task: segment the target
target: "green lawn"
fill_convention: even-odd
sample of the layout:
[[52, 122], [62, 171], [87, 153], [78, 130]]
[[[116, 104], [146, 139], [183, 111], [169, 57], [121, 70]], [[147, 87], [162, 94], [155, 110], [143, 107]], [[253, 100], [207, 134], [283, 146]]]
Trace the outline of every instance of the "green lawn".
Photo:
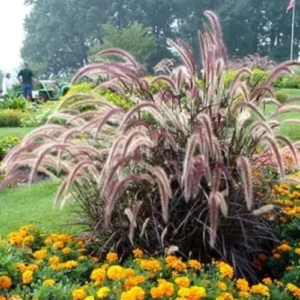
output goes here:
[[21, 139], [27, 134], [31, 132], [31, 131], [35, 129], [36, 128], [9, 128], [11, 127], [5, 128], [1, 127], [0, 130], [0, 139], [7, 136], [15, 136]]
[[[293, 141], [295, 141], [300, 140], [300, 125], [296, 124], [283, 124], [280, 129], [278, 133], [288, 137]], [[275, 118], [279, 121], [287, 119], [300, 119], [300, 112], [290, 112]], [[300, 97], [300, 89], [283, 89], [280, 91], [282, 91], [289, 95], [289, 98], [295, 97], [299, 97], [300, 100]], [[275, 110], [277, 105], [273, 104], [267, 104], [265, 110], [266, 108], [266, 114], [269, 118]], [[300, 105], [300, 101], [299, 102], [291, 105], [296, 105]]]
[[37, 225], [39, 228], [48, 232], [53, 232], [57, 231], [62, 232], [68, 232], [72, 231], [71, 226], [62, 226], [73, 221], [70, 206], [63, 210], [53, 210], [53, 202], [59, 182], [46, 181], [29, 187], [9, 188], [0, 194], [0, 204], [1, 208], [0, 215], [0, 235], [4, 235], [12, 231], [16, 230], [21, 226], [29, 224]]

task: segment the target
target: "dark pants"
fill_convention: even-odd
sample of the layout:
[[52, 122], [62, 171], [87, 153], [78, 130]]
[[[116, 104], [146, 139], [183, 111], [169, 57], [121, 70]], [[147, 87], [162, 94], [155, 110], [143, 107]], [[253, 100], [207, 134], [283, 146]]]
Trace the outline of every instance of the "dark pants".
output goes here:
[[23, 84], [23, 96], [28, 99], [28, 97], [31, 101], [32, 97], [32, 84]]

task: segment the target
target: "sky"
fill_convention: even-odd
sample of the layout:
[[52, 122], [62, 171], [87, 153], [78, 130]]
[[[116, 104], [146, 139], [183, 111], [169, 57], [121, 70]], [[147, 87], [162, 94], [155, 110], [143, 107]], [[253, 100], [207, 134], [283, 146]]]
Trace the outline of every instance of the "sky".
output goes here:
[[24, 0], [0, 0], [0, 65], [0, 69], [4, 72], [13, 72], [17, 70], [20, 65], [22, 61], [20, 55], [20, 51], [24, 37], [24, 33], [23, 26], [25, 16], [29, 12], [29, 8], [23, 4]]

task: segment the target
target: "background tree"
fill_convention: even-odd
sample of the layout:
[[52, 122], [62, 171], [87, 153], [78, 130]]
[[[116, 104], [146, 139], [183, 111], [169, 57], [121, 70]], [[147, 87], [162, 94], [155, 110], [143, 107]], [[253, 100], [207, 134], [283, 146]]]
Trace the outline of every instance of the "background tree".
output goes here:
[[102, 30], [103, 38], [102, 43], [97, 44], [93, 47], [92, 47], [90, 52], [91, 54], [90, 59], [91, 61], [97, 59], [97, 53], [104, 49], [109, 48], [120, 48], [127, 51], [133, 55], [139, 62], [146, 66], [149, 66], [149, 61], [151, 57], [155, 52], [157, 47], [156, 43], [156, 39], [149, 27], [145, 27], [142, 25], [136, 23], [128, 27], [118, 29], [118, 28], [111, 24], [107, 24], [102, 26]]
[[[184, 1], [176, 0], [93, 0], [88, 1], [72, 0], [26, 0], [26, 4], [33, 5], [32, 10], [25, 23], [26, 37], [22, 51], [24, 59], [38, 63], [47, 64], [47, 75], [63, 73], [68, 74], [88, 62], [90, 49], [97, 45], [97, 48], [103, 41], [103, 24], [113, 24], [118, 30], [126, 29], [136, 23], [149, 27], [156, 40], [157, 49], [147, 60], [148, 65], [154, 66], [161, 59], [171, 55], [166, 45], [167, 38], [181, 37], [195, 49], [199, 51], [196, 36], [197, 31], [202, 29], [202, 17], [204, 10], [208, 9], [216, 12], [222, 20], [223, 26], [223, 35], [231, 57], [242, 57], [248, 54], [259, 53], [263, 55], [270, 55], [272, 59], [280, 61], [289, 57], [289, 52], [291, 25], [291, 12], [286, 15], [287, 0], [188, 0]], [[299, 51], [300, 36], [299, 26], [300, 18], [299, 9], [296, 9], [295, 36], [295, 54]], [[114, 30], [110, 32], [115, 35]]]

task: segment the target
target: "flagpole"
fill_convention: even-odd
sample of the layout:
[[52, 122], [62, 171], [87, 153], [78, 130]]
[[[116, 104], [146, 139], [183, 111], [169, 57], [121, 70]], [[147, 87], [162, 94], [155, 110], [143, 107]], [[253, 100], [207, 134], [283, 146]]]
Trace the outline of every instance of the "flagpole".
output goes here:
[[294, 33], [295, 17], [295, 10], [296, 6], [295, 4], [293, 8], [292, 21], [291, 37], [291, 43], [290, 56], [290, 60], [293, 60], [293, 56], [295, 55], [293, 55], [294, 45]]

